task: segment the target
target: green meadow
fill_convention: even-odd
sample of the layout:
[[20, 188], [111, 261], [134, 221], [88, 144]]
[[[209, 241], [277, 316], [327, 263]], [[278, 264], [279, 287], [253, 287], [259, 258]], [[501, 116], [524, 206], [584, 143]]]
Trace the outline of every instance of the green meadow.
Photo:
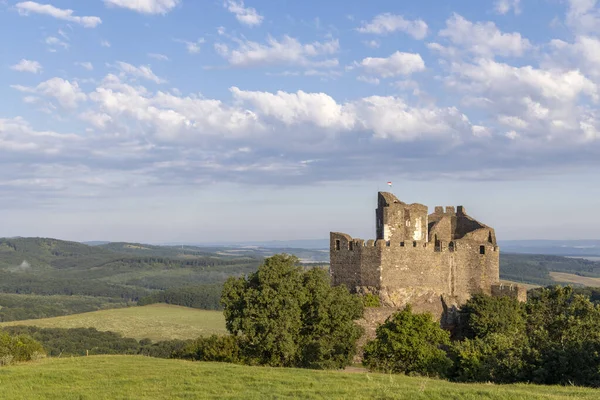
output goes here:
[[515, 399], [600, 399], [600, 390], [574, 387], [561, 387], [526, 385], [458, 384], [425, 378], [394, 375], [373, 374], [364, 372], [324, 371], [254, 367], [217, 363], [205, 363], [151, 358], [140, 356], [92, 356], [72, 358], [49, 359], [0, 368], [0, 399], [50, 399], [105, 400], [126, 399], [272, 399], [298, 398], [303, 399], [463, 399], [467, 400], [492, 399], [502, 400]]
[[226, 333], [224, 317], [222, 311], [210, 311], [164, 304], [153, 304], [153, 305], [104, 310], [51, 318], [17, 321], [0, 323], [0, 328], [8, 326], [22, 325], [46, 328], [95, 328], [100, 331], [110, 331], [120, 333], [124, 336], [140, 340], [146, 338], [155, 341], [177, 339], [194, 339], [200, 336]]

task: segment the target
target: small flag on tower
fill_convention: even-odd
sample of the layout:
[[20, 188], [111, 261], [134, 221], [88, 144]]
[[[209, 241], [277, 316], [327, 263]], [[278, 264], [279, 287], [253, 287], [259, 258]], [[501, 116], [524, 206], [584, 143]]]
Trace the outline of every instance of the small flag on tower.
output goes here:
[[392, 182], [390, 181], [387, 182], [388, 186], [392, 187], [390, 186], [392, 186]]

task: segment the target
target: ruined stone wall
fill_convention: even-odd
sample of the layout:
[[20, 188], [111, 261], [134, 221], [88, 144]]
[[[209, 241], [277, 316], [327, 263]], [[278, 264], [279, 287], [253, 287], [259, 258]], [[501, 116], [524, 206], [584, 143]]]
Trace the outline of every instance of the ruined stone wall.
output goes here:
[[378, 240], [393, 241], [414, 241], [427, 240], [428, 236], [428, 210], [426, 206], [419, 204], [406, 204], [397, 200], [394, 196], [387, 193], [380, 193], [378, 197], [378, 207], [376, 210], [376, 237]]
[[491, 284], [498, 284], [499, 270], [499, 250], [491, 245], [484, 246], [483, 255], [480, 244], [467, 241], [456, 241], [449, 243], [441, 241], [436, 247], [433, 243], [419, 242], [402, 243], [390, 242], [382, 247], [381, 260], [381, 274], [380, 297], [385, 306], [400, 307], [408, 303], [432, 312], [441, 312], [443, 307], [441, 301], [442, 296], [448, 306], [462, 304], [470, 298], [472, 294], [479, 293], [491, 294]]
[[527, 291], [525, 287], [519, 285], [509, 284], [498, 284], [492, 285], [491, 292], [492, 296], [498, 297], [502, 296], [506, 296], [515, 298], [520, 301], [525, 302], [527, 299]]
[[330, 233], [330, 273], [332, 277], [332, 285], [338, 285], [343, 284], [347, 286], [350, 291], [354, 292], [357, 287], [365, 286], [369, 287], [378, 288], [380, 280], [380, 274], [379, 269], [381, 262], [380, 247], [377, 247], [375, 241], [370, 240], [366, 243], [360, 239], [354, 239], [344, 233]]

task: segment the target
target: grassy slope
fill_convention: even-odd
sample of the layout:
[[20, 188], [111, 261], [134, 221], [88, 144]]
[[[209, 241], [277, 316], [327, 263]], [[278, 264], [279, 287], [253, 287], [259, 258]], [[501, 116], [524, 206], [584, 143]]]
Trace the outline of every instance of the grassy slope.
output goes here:
[[154, 341], [174, 339], [192, 339], [203, 335], [218, 334], [226, 333], [224, 317], [221, 311], [208, 311], [162, 304], [155, 304], [147, 306], [105, 310], [87, 313], [52, 318], [20, 321], [1, 323], [0, 326], [28, 325], [49, 328], [67, 328], [92, 327], [102, 331], [111, 331], [120, 333], [124, 336], [139, 339], [148, 338]]
[[271, 399], [292, 398], [315, 399], [497, 399], [595, 399], [600, 398], [600, 390], [569, 387], [548, 387], [528, 385], [457, 384], [423, 378], [363, 373], [348, 373], [337, 371], [319, 371], [254, 367], [211, 363], [195, 363], [178, 360], [155, 359], [137, 356], [96, 356], [64, 359], [49, 359], [37, 362], [8, 367], [0, 368], [0, 397], [13, 400], [38, 398], [53, 399], [201, 399], [209, 398], [230, 399]]

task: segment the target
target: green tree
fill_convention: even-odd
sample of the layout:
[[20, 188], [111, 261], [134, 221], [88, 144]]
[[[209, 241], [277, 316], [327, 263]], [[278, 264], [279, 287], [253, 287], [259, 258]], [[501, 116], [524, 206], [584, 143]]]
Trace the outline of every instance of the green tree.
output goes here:
[[490, 334], [524, 335], [526, 328], [526, 314], [524, 304], [513, 298], [507, 296], [497, 297], [493, 297], [482, 294], [476, 294], [463, 305], [459, 312], [459, 323], [454, 332], [458, 338], [482, 338]]
[[484, 337], [455, 342], [450, 353], [453, 360], [453, 367], [452, 376], [454, 380], [465, 382], [486, 382], [507, 383], [518, 382], [526, 377], [529, 368], [525, 358], [529, 348], [526, 337], [522, 335], [509, 335], [497, 333], [489, 333]]
[[304, 273], [303, 286], [306, 293], [306, 301], [302, 307], [302, 328], [300, 332], [300, 341], [301, 351], [299, 365], [306, 368], [328, 369], [341, 368], [350, 364], [356, 351], [356, 343], [364, 331], [353, 322], [363, 316], [363, 306], [361, 301], [358, 297], [350, 295], [345, 286], [331, 287], [327, 272], [320, 268], [314, 268]]
[[352, 321], [362, 316], [362, 305], [359, 299], [342, 287], [331, 288], [328, 275], [321, 269], [317, 268], [304, 272], [296, 257], [283, 254], [267, 258], [257, 271], [246, 278], [229, 278], [223, 286], [222, 299], [227, 328], [231, 334], [241, 336], [240, 344], [245, 362], [276, 366], [294, 366], [316, 368], [341, 368], [349, 363], [355, 351], [355, 343], [362, 332]]
[[529, 359], [533, 371], [530, 380], [537, 383], [554, 384], [572, 384], [592, 386], [600, 386], [600, 307], [592, 303], [588, 297], [574, 293], [573, 288], [556, 286], [542, 289], [535, 294], [527, 303], [528, 320], [528, 334], [532, 349]]
[[392, 373], [418, 374], [429, 376], [445, 376], [451, 366], [451, 362], [443, 348], [450, 344], [450, 333], [442, 329], [429, 313], [413, 314], [411, 307], [407, 306], [403, 311], [395, 313], [376, 329], [376, 338], [368, 343], [365, 347], [363, 364], [371, 370]]

